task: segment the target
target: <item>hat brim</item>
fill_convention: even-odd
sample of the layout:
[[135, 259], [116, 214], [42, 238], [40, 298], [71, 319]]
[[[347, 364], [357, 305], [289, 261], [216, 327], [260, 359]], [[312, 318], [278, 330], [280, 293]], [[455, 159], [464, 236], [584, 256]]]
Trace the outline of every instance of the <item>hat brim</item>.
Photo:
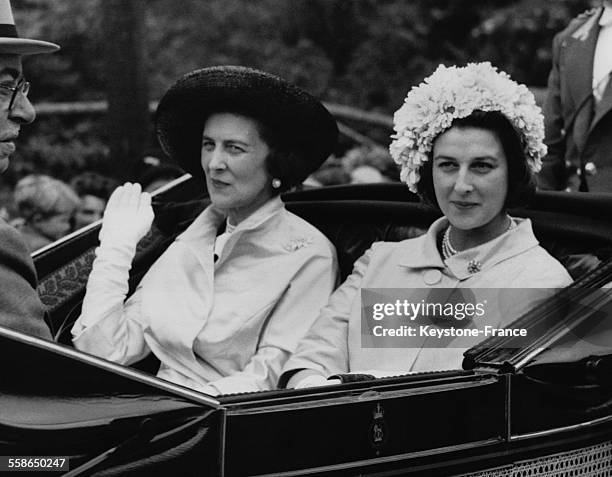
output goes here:
[[27, 55], [51, 53], [60, 49], [59, 45], [49, 42], [38, 40], [20, 38], [0, 37], [0, 54], [10, 54]]
[[173, 85], [160, 101], [156, 114], [156, 131], [161, 145], [166, 153], [197, 179], [204, 180], [200, 157], [202, 132], [205, 120], [211, 113], [225, 111], [240, 112], [262, 122], [280, 138], [288, 150], [301, 153], [289, 164], [293, 178], [300, 182], [317, 169], [333, 151], [337, 141], [338, 129], [333, 117], [320, 101], [296, 86], [280, 78], [261, 71], [239, 66], [219, 66], [197, 70], [186, 75]]

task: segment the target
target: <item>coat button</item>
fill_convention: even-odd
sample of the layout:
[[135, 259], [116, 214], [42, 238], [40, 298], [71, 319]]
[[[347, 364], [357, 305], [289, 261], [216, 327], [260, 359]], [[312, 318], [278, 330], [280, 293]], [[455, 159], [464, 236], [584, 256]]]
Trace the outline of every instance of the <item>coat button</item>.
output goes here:
[[430, 285], [434, 285], [440, 282], [442, 278], [442, 274], [440, 270], [435, 269], [431, 269], [424, 272], [423, 273], [423, 279], [425, 284]]

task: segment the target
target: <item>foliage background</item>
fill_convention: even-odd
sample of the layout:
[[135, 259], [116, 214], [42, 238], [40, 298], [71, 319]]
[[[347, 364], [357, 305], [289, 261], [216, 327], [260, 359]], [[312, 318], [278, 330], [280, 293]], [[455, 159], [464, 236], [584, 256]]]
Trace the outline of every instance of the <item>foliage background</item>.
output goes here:
[[[305, 88], [327, 101], [388, 114], [399, 107], [407, 91], [435, 69], [438, 64], [463, 64], [469, 61], [488, 60], [520, 81], [534, 87], [545, 87], [549, 68], [553, 34], [564, 28], [572, 17], [593, 4], [588, 0], [279, 0], [141, 0], [145, 2], [146, 52], [149, 98], [155, 101], [181, 75], [193, 69], [216, 64], [243, 64], [278, 74]], [[31, 95], [34, 102], [105, 100], [107, 79], [116, 72], [112, 60], [104, 57], [105, 42], [116, 33], [103, 24], [101, 10], [104, 0], [12, 0], [20, 35], [57, 42], [63, 49], [56, 54], [35, 56], [26, 60], [25, 71], [33, 86]], [[95, 170], [112, 175], [109, 165], [108, 132], [104, 114], [83, 114], [66, 116], [41, 115], [35, 124], [25, 129], [10, 174], [3, 179], [10, 182], [30, 171], [47, 172], [66, 180], [84, 170]], [[361, 130], [386, 145], [389, 131]], [[162, 155], [151, 133], [150, 144], [144, 154]], [[340, 143], [339, 152], [349, 144]]]

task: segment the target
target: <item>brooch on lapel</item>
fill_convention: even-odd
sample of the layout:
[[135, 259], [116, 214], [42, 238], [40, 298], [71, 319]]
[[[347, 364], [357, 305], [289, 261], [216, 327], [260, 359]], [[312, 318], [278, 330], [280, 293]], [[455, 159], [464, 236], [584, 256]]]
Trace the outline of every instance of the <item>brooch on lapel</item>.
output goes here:
[[298, 238], [294, 238], [289, 241], [284, 247], [286, 250], [292, 252], [312, 244], [313, 242], [313, 237], [300, 237]]
[[588, 37], [592, 28], [597, 24], [598, 16], [600, 16], [595, 13], [599, 10], [595, 8], [584, 12], [577, 17], [576, 20], [580, 20], [584, 18], [591, 17], [583, 23], [571, 36], [575, 39], [581, 41], [585, 41]]
[[473, 274], [477, 273], [477, 272], [481, 271], [482, 267], [482, 265], [479, 261], [474, 259], [469, 262], [467, 268], [468, 273]]

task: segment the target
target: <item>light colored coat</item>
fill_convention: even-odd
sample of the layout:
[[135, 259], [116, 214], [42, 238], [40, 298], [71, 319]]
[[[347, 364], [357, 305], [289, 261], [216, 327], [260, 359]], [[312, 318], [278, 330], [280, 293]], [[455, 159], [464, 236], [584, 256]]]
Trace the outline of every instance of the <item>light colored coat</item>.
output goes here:
[[327, 302], [337, 280], [337, 264], [333, 246], [316, 228], [285, 209], [280, 199], [275, 197], [237, 226], [225, 244], [216, 263], [213, 258], [216, 234], [226, 216], [210, 205], [176, 240], [149, 270], [132, 296], [123, 304], [127, 287], [130, 253], [121, 258], [121, 251], [98, 250], [81, 316], [73, 328], [74, 344], [79, 349], [122, 364], [130, 364], [153, 352], [161, 361], [158, 377], [206, 392], [223, 394], [274, 389], [279, 376], [280, 369]]
[[[281, 382], [285, 383], [291, 373], [300, 369], [312, 370], [324, 376], [349, 372], [368, 372], [378, 375], [461, 368], [463, 352], [470, 346], [446, 341], [443, 346], [439, 338], [419, 337], [402, 347], [372, 347], [372, 336], [362, 329], [362, 303], [360, 291], [365, 288], [378, 289], [403, 289], [414, 293], [414, 302], [420, 301], [430, 288], [469, 289], [478, 301], [491, 295], [491, 289], [520, 288], [520, 300], [487, 307], [486, 323], [495, 327], [503, 327], [516, 319], [536, 302], [552, 293], [552, 289], [567, 286], [572, 280], [563, 266], [539, 246], [528, 219], [519, 221], [519, 225], [493, 240], [477, 247], [460, 252], [444, 262], [437, 248], [437, 237], [448, 225], [447, 218], [441, 218], [432, 224], [426, 235], [396, 243], [384, 242], [375, 243], [356, 263], [353, 272], [341, 287], [337, 289], [296, 352], [285, 365]], [[473, 259], [481, 263], [480, 271], [471, 274], [469, 264]]]

